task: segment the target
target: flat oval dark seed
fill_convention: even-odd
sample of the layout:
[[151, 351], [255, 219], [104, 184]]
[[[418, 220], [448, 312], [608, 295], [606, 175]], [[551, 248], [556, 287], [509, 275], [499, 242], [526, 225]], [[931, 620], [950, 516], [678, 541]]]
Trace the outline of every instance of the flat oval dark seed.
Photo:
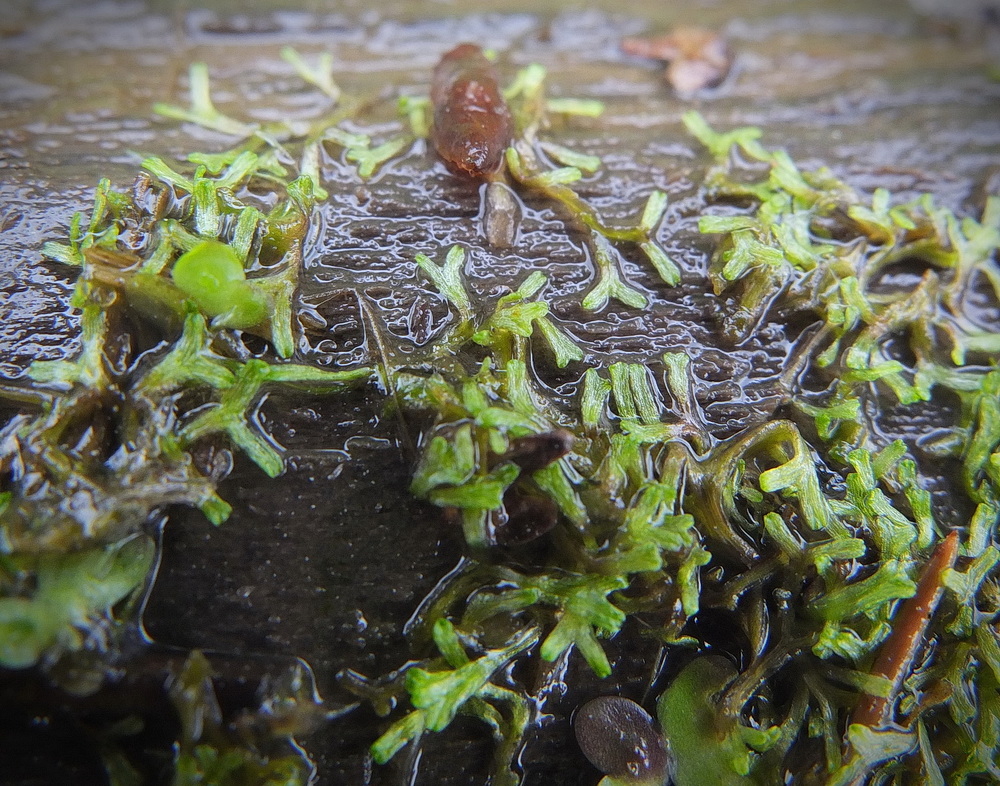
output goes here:
[[654, 720], [639, 704], [627, 698], [606, 696], [593, 699], [579, 709], [574, 722], [575, 732], [579, 746], [586, 757], [598, 770], [611, 777], [644, 784], [665, 784], [669, 776], [670, 762], [665, 740]]

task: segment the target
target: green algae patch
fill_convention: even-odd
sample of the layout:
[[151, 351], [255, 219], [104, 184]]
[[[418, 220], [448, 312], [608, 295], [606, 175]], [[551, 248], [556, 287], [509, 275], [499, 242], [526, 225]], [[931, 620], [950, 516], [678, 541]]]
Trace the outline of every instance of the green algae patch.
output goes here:
[[0, 666], [19, 669], [36, 664], [43, 654], [50, 658], [83, 649], [88, 631], [109, 615], [111, 608], [142, 586], [153, 563], [154, 546], [148, 537], [138, 536], [106, 547], [63, 554], [48, 553], [33, 557], [23, 555], [4, 557], [4, 569], [14, 586], [31, 576], [37, 587], [29, 597], [11, 594], [0, 599]]

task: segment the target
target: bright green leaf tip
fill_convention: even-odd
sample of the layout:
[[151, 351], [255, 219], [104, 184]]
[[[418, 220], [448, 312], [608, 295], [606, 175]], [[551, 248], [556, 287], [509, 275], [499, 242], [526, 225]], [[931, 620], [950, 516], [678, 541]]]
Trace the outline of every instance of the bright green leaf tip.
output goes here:
[[170, 275], [179, 289], [193, 299], [208, 316], [216, 317], [222, 316], [227, 327], [238, 328], [252, 327], [262, 322], [266, 315], [265, 298], [248, 284], [242, 262], [233, 247], [217, 241], [207, 240], [199, 244], [181, 256], [175, 263]]

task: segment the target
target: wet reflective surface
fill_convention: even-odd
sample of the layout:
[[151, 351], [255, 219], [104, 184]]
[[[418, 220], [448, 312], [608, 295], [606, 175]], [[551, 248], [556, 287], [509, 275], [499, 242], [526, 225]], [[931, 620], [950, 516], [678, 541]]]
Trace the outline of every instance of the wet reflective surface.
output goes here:
[[[536, 10], [537, 4], [502, 2], [494, 14], [469, 14], [448, 3], [402, 3], [392, 18], [354, 3], [256, 3], [207, 11], [172, 3], [9, 3], [0, 15], [0, 374], [18, 379], [32, 360], [73, 357], [78, 323], [67, 301], [73, 280], [64, 267], [41, 261], [41, 243], [64, 237], [72, 212], [87, 209], [98, 178], [128, 186], [145, 154], [182, 158], [190, 151], [225, 149], [228, 138], [152, 115], [155, 101], [183, 102], [189, 61], [208, 62], [216, 105], [240, 119], [306, 118], [322, 110], [323, 95], [304, 85], [278, 54], [289, 43], [307, 56], [332, 51], [335, 74], [344, 90], [371, 100], [356, 121], [378, 141], [392, 134], [397, 96], [427, 94], [434, 62], [460, 39], [495, 49], [503, 80], [531, 61], [546, 65], [552, 95], [600, 99], [608, 106], [603, 118], [574, 120], [548, 134], [569, 147], [601, 156], [605, 166], [577, 189], [613, 224], [630, 222], [655, 187], [671, 197], [658, 239], [683, 271], [681, 286], [665, 287], [636, 249], [626, 250], [624, 273], [651, 301], [644, 312], [615, 303], [594, 315], [578, 306], [596, 275], [578, 227], [539, 195], [518, 189], [521, 219], [511, 248], [492, 249], [482, 238], [480, 186], [452, 176], [421, 141], [366, 183], [336, 155], [323, 162], [330, 198], [320, 210], [307, 247], [299, 300], [306, 315], [298, 359], [326, 366], [376, 362], [379, 350], [404, 358], [454, 318], [412, 262], [418, 252], [440, 261], [455, 242], [468, 247], [470, 295], [481, 302], [516, 287], [532, 269], [545, 270], [554, 320], [580, 341], [590, 361], [641, 360], [675, 350], [691, 355], [696, 395], [717, 438], [769, 417], [778, 404], [774, 380], [804, 326], [774, 323], [744, 345], [725, 341], [705, 273], [713, 241], [696, 231], [705, 202], [695, 186], [707, 162], [678, 120], [685, 109], [697, 107], [716, 128], [759, 124], [769, 147], [783, 146], [803, 165], [826, 164], [861, 192], [885, 186], [904, 200], [926, 190], [957, 211], [976, 214], [1000, 178], [1000, 85], [987, 72], [999, 58], [995, 23], [920, 17], [905, 3], [774, 2], [638, 3], [623, 11], [613, 3], [593, 4], [585, 11]], [[325, 398], [272, 395], [259, 407], [258, 420], [287, 453], [288, 471], [272, 482], [240, 459], [220, 492], [236, 513], [218, 530], [190, 511], [169, 511], [161, 565], [143, 621], [150, 636], [162, 645], [304, 658], [315, 670], [321, 694], [337, 700], [336, 672], [347, 667], [372, 675], [401, 666], [409, 656], [402, 628], [424, 597], [461, 557], [461, 536], [433, 509], [406, 494], [419, 424], [387, 417], [377, 392]], [[574, 660], [563, 678], [574, 690], [549, 695], [548, 719], [523, 755], [527, 784], [592, 783], [598, 778], [573, 745], [569, 713], [582, 700], [613, 691], [643, 699], [657, 647], [628, 628], [610, 646], [618, 691], [600, 684]], [[721, 87], [679, 100], [662, 79], [662, 65], [620, 53], [623, 36], [658, 32], [690, 16], [725, 33], [737, 59]], [[365, 756], [379, 720], [367, 710], [304, 739], [324, 783], [405, 783], [406, 762], [368, 772]], [[452, 731], [426, 739], [418, 783], [482, 783], [491, 743], [477, 724], [460, 721]], [[576, 396], [580, 379], [555, 369], [548, 355], [531, 358], [535, 375], [567, 403]], [[67, 773], [86, 771], [86, 757], [69, 737], [56, 743]], [[926, 422], [887, 418], [888, 437], [919, 433], [936, 419], [930, 403]], [[25, 773], [14, 783], [59, 782], [30, 780], [33, 759], [3, 767], [9, 746], [0, 746], [0, 771]], [[381, 315], [381, 329], [365, 315], [368, 308]]]

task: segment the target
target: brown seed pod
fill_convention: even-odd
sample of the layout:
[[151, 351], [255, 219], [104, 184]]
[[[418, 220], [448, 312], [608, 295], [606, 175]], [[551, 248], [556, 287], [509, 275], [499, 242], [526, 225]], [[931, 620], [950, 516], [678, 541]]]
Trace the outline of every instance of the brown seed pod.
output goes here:
[[504, 153], [513, 135], [513, 119], [498, 84], [497, 71], [478, 46], [467, 43], [456, 46], [444, 55], [434, 70], [431, 92], [434, 119], [431, 137], [436, 150], [451, 171], [478, 179], [498, 172], [503, 162]]

